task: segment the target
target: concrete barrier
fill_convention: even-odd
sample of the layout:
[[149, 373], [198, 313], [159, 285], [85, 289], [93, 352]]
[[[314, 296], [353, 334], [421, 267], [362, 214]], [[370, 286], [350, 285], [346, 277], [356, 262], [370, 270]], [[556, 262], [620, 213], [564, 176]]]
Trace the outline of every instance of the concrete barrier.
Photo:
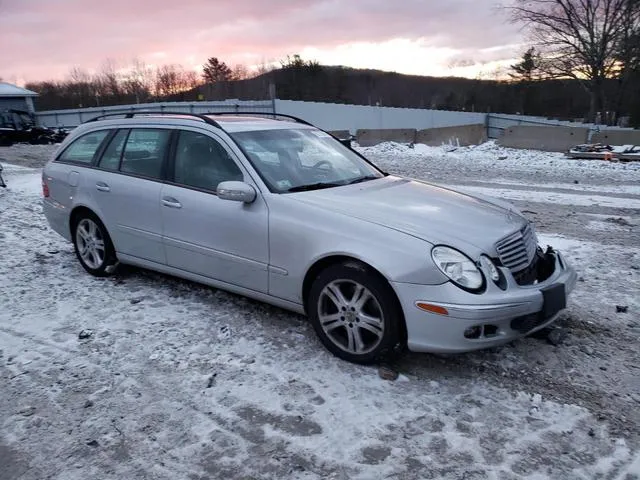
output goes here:
[[444, 144], [448, 144], [464, 146], [481, 144], [487, 140], [487, 133], [485, 125], [480, 124], [471, 125], [448, 127], [419, 130], [416, 135], [415, 143], [436, 146]]
[[349, 130], [331, 130], [327, 132], [339, 139], [345, 139], [350, 138], [351, 134], [350, 134]]
[[385, 142], [414, 143], [415, 141], [417, 130], [415, 129], [358, 129], [356, 135], [356, 140], [361, 147], [371, 146]]
[[563, 152], [578, 144], [586, 143], [588, 136], [589, 129], [582, 127], [538, 126], [526, 126], [522, 125], [510, 127], [504, 130], [502, 135], [498, 140], [499, 144], [506, 147], [525, 149], [533, 149], [547, 151]]
[[640, 145], [640, 130], [604, 130], [593, 134], [591, 143], [601, 143], [611, 145]]

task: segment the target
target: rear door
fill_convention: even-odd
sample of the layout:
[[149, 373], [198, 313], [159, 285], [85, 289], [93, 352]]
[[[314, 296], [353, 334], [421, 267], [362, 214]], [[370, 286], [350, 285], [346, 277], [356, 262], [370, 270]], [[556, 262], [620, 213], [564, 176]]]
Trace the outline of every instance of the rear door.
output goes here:
[[[264, 200], [233, 152], [222, 139], [209, 132], [183, 129], [179, 131], [174, 160], [170, 165], [167, 182], [162, 188], [161, 196], [164, 239], [168, 264], [173, 267], [253, 290], [266, 293], [268, 289], [268, 210]], [[231, 180], [242, 181], [252, 184], [258, 193], [255, 201], [250, 204], [219, 199], [216, 194], [218, 183]]]
[[119, 130], [114, 134], [101, 157], [96, 169], [92, 171], [89, 185], [95, 202], [99, 208], [118, 253], [165, 265], [166, 259], [162, 242], [162, 222], [160, 208], [160, 196], [163, 174], [168, 155], [172, 130], [160, 128], [134, 128]]

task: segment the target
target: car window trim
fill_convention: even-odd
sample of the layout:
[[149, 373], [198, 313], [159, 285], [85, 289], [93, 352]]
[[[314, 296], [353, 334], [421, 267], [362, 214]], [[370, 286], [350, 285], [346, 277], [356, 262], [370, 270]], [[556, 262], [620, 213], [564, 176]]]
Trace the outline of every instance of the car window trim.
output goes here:
[[[59, 153], [57, 155], [53, 162], [58, 163], [81, 166], [88, 167], [95, 167], [96, 159], [98, 154], [102, 155], [102, 151], [106, 141], [111, 138], [114, 128], [104, 128], [102, 129], [96, 129], [79, 136], [72, 141]], [[62, 160], [61, 157], [79, 140], [89, 135], [104, 131], [108, 132], [94, 153], [90, 162], [84, 162], [69, 160]]]
[[174, 167], [175, 163], [175, 158], [181, 130], [180, 128], [174, 128], [172, 134], [170, 141], [169, 156], [166, 163], [166, 170], [163, 172], [166, 183], [174, 183], [175, 177]]
[[118, 162], [117, 172], [118, 172], [122, 173], [121, 168], [127, 143], [132, 129], [128, 127], [126, 134]]

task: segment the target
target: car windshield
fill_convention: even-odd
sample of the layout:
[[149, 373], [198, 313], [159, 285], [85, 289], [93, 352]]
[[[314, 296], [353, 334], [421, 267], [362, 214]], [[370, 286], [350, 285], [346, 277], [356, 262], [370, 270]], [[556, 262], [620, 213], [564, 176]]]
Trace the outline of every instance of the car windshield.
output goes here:
[[273, 192], [283, 193], [334, 187], [380, 178], [384, 174], [327, 133], [316, 129], [274, 129], [268, 130], [236, 132], [231, 134], [234, 139], [240, 146]]

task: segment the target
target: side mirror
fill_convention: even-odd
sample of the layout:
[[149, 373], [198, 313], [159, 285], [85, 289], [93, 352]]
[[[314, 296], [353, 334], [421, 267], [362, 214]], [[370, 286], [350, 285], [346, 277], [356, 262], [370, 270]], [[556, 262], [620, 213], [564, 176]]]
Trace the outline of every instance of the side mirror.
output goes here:
[[238, 181], [225, 181], [217, 185], [217, 197], [224, 200], [236, 201], [246, 203], [250, 203], [254, 201], [256, 197], [256, 191], [252, 186], [244, 182]]

